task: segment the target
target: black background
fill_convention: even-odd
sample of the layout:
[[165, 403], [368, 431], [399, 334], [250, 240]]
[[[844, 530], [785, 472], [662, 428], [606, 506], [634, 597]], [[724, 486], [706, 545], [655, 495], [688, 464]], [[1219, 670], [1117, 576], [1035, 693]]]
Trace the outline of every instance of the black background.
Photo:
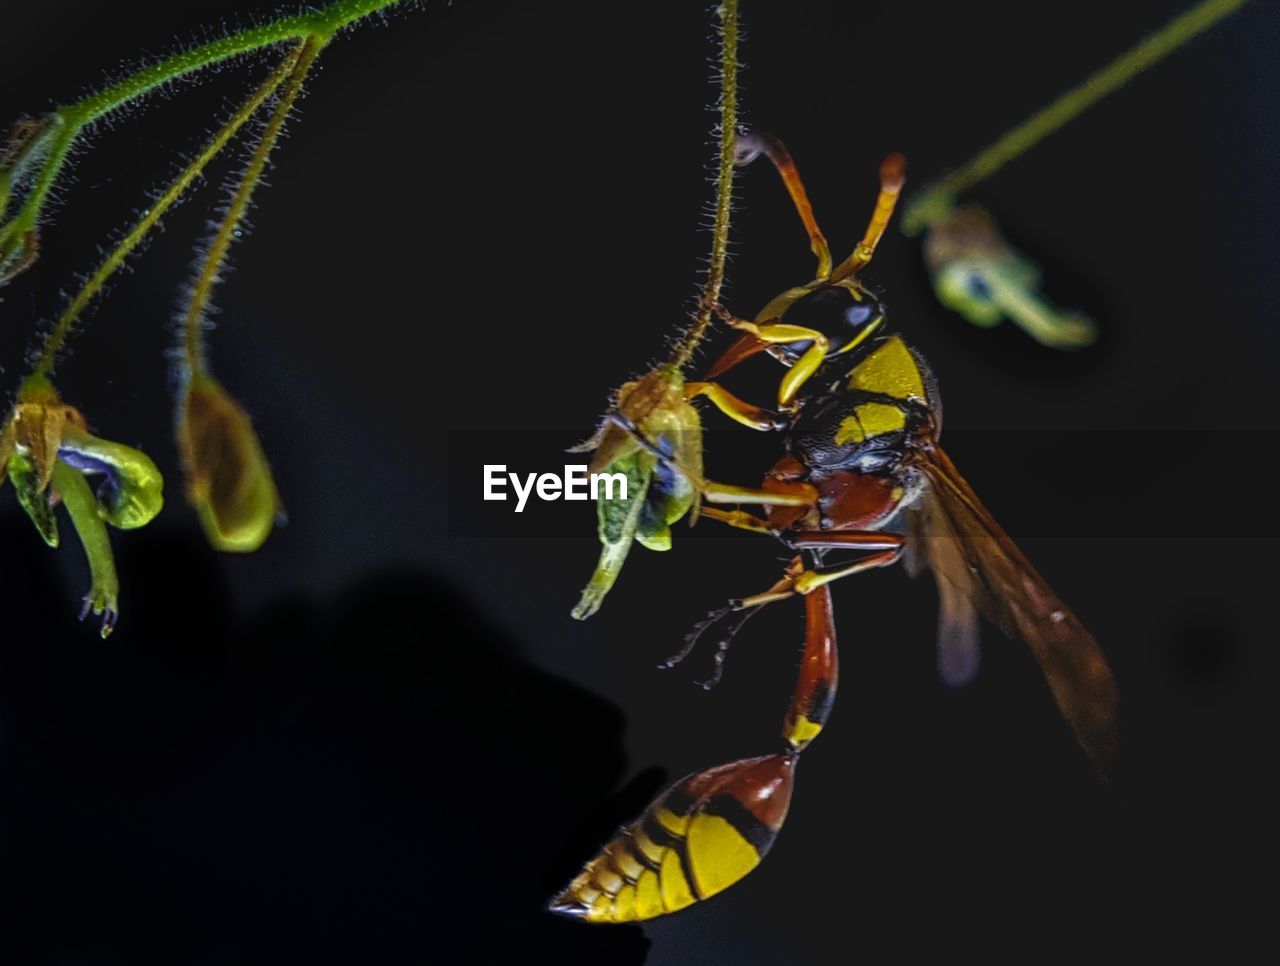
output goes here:
[[[868, 274], [942, 381], [953, 457], [1108, 651], [1122, 692], [1127, 755], [1112, 789], [1099, 784], [1060, 720], [1029, 654], [990, 632], [982, 677], [964, 692], [945, 692], [933, 671], [934, 588], [892, 569], [836, 589], [844, 675], [832, 724], [802, 764], [789, 822], [763, 867], [717, 900], [643, 928], [593, 929], [547, 916], [539, 907], [610, 830], [681, 773], [773, 749], [801, 639], [798, 607], [770, 608], [741, 636], [717, 691], [697, 690], [709, 653], [670, 673], [654, 668], [706, 608], [775, 579], [778, 549], [747, 536], [678, 531], [671, 555], [636, 552], [600, 616], [579, 625], [567, 613], [596, 556], [589, 507], [479, 505], [449, 440], [492, 439], [493, 459], [525, 471], [555, 469], [603, 408], [610, 389], [657, 358], [689, 307], [705, 252], [714, 45], [706, 6], [478, 3], [427, 4], [341, 39], [326, 52], [235, 259], [211, 349], [215, 372], [254, 414], [291, 518], [254, 557], [216, 557], [183, 502], [170, 431], [171, 311], [219, 196], [214, 183], [181, 208], [98, 310], [57, 377], [102, 435], [143, 445], [168, 473], [168, 509], [145, 531], [115, 535], [123, 586], [121, 627], [105, 645], [73, 618], [87, 575], [74, 542], [48, 553], [8, 495], [2, 503], [5, 629], [0, 655], [0, 939], [12, 963], [445, 962], [787, 963], [843, 961], [883, 951], [1037, 955], [1073, 941], [1111, 952], [1204, 937], [1230, 944], [1253, 925], [1253, 880], [1266, 870], [1275, 651], [1272, 520], [1277, 283], [1276, 5], [1257, 2], [1041, 145], [973, 193], [1044, 267], [1055, 298], [1087, 307], [1104, 328], [1101, 344], [1079, 355], [1046, 351], [1012, 327], [977, 331], [933, 302], [916, 242], [891, 231]], [[1171, 16], [1182, 3], [746, 3], [744, 121], [778, 133], [796, 156], [838, 255], [861, 234], [885, 153], [906, 152], [916, 186], [940, 174]], [[34, 326], [56, 314], [63, 289], [264, 68], [254, 60], [111, 121], [78, 159], [37, 267], [3, 292], [0, 349], [10, 391]], [[0, 21], [0, 115], [9, 118], [73, 99], [122, 65], [254, 15], [253, 5], [218, 1], [177, 5], [7, 4]], [[773, 173], [760, 166], [741, 175], [727, 302], [743, 315], [812, 272], [806, 243]], [[708, 461], [720, 478], [749, 482], [777, 456], [776, 443], [744, 433], [713, 435]], [[766, 399], [773, 370], [762, 364], [735, 386]]]

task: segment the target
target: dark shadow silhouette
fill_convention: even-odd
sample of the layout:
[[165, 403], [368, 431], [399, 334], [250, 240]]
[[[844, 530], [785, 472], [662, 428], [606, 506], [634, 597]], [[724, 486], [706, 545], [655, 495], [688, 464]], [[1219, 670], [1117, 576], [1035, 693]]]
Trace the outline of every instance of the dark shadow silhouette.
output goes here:
[[[235, 621], [212, 554], [190, 532], [177, 540], [159, 533], [128, 546], [129, 605], [118, 634], [105, 644], [75, 622], [51, 554], [22, 553], [23, 567], [9, 569], [5, 591], [10, 627], [0, 659], [0, 817], [5, 916], [0, 961], [19, 963], [168, 963], [522, 961], [640, 963], [648, 945], [638, 928], [592, 929], [545, 913], [546, 898], [592, 846], [585, 831], [625, 814], [591, 816], [623, 775], [620, 712], [577, 688], [529, 668], [455, 589], [423, 575], [398, 574], [370, 580], [331, 605], [285, 600], [248, 624]], [[6, 547], [29, 537], [12, 517], [3, 530]]]

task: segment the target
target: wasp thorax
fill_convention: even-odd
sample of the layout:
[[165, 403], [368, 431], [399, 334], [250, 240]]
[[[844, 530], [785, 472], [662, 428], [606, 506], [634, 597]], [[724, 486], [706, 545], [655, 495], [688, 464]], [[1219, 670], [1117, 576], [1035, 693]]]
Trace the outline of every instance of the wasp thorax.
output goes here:
[[[885, 312], [883, 304], [868, 293], [840, 284], [820, 287], [798, 299], [784, 312], [783, 321], [823, 333], [829, 341], [828, 354], [835, 354], [853, 346], [869, 335], [882, 322]], [[779, 347], [788, 358], [798, 357], [811, 343], [801, 342]]]

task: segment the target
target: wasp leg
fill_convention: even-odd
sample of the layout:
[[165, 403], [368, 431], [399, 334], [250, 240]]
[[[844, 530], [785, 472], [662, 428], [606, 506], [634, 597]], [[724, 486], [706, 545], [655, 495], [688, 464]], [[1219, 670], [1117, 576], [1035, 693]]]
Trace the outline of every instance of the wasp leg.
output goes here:
[[708, 503], [809, 507], [817, 505], [818, 495], [816, 489], [807, 483], [779, 483], [780, 490], [770, 490], [732, 485], [703, 479], [695, 484]]
[[662, 450], [644, 436], [631, 420], [617, 413], [611, 413], [605, 418], [615, 423], [630, 434], [642, 448], [656, 459], [680, 472], [707, 501], [713, 503], [731, 504], [738, 503], [783, 506], [796, 506], [807, 507], [816, 505], [818, 497], [817, 491], [811, 485], [803, 483], [779, 483], [780, 490], [774, 491], [728, 484], [705, 479]]
[[897, 534], [879, 531], [802, 531], [785, 535], [785, 543], [796, 549], [821, 550], [850, 549], [857, 550], [891, 550], [903, 547], [905, 538]]
[[832, 260], [827, 240], [817, 223], [808, 196], [793, 159], [780, 140], [762, 131], [739, 135], [736, 141], [736, 166], [746, 166], [762, 153], [772, 162], [781, 177], [809, 237], [811, 249], [818, 261], [816, 279], [826, 279], [831, 274]]
[[844, 566], [829, 568], [807, 570], [795, 577], [791, 584], [790, 590], [781, 593], [773, 591], [750, 598], [746, 598], [740, 603], [744, 607], [784, 599], [795, 594], [806, 595], [836, 580], [872, 569], [892, 565], [900, 559], [903, 549], [899, 548], [879, 552]]
[[701, 511], [702, 516], [722, 522], [731, 527], [770, 536], [777, 536], [777, 532], [765, 521], [747, 512], [738, 510], [726, 511], [711, 507], [703, 507]]
[[[710, 687], [719, 680], [723, 657], [734, 637], [745, 621], [770, 600], [747, 606], [742, 599], [730, 599], [726, 605], [710, 612], [706, 618], [696, 624], [686, 636], [684, 647], [659, 667], [671, 668], [686, 658], [706, 630], [731, 615], [742, 614], [747, 616], [735, 620], [731, 630], [718, 644], [717, 670]], [[769, 590], [778, 592], [787, 591], [782, 596], [790, 596], [790, 588], [793, 578], [805, 570], [800, 556], [796, 556], [791, 561], [784, 576]], [[710, 688], [705, 681], [702, 686]]]
[[718, 684], [723, 674], [723, 667], [731, 644], [747, 621], [759, 611], [759, 607], [737, 610], [732, 601], [728, 605], [710, 612], [707, 617], [697, 623], [686, 636], [684, 646], [658, 666], [662, 669], [671, 669], [686, 659], [696, 646], [703, 633], [709, 628], [730, 615], [734, 615], [725, 633], [718, 642], [714, 659], [713, 672], [710, 678], [696, 683], [705, 690], [710, 690]]
[[[713, 379], [773, 345], [800, 343], [809, 344], [796, 361], [789, 366], [779, 385], [778, 394], [779, 408], [786, 412], [794, 409], [793, 402], [800, 389], [817, 370], [826, 358], [830, 345], [826, 335], [812, 328], [780, 322], [753, 322], [737, 318], [727, 313], [722, 313], [722, 317], [730, 326], [746, 333], [723, 353], [703, 377], [708, 380]], [[775, 318], [793, 301], [808, 291], [810, 287], [801, 287], [790, 291], [762, 311], [762, 317]]]
[[808, 342], [809, 346], [787, 370], [779, 385], [778, 400], [780, 408], [786, 409], [790, 407], [800, 388], [817, 370], [825, 359], [829, 348], [829, 341], [825, 334], [807, 327], [785, 323], [768, 323], [760, 325], [743, 320], [734, 320], [733, 327], [743, 330], [763, 344], [788, 344]]
[[[815, 738], [825, 724], [834, 703], [838, 674], [838, 656], [830, 590], [824, 585], [805, 596], [806, 616], [805, 646], [799, 674], [783, 727], [782, 737], [794, 751], [801, 751]], [[781, 596], [753, 604], [736, 600], [713, 612], [695, 626], [687, 637], [685, 647], [662, 667], [671, 667], [689, 654], [704, 631], [731, 614], [740, 614], [718, 645], [713, 678], [701, 685], [708, 690], [719, 681], [728, 649], [734, 637], [749, 618], [759, 612], [765, 604], [793, 594], [792, 583], [806, 572], [798, 556], [791, 563], [787, 575], [770, 590]]]
[[721, 412], [745, 426], [760, 431], [780, 430], [788, 426], [788, 421], [778, 414], [740, 399], [715, 382], [693, 382], [685, 385], [685, 400], [691, 400], [699, 396], [704, 396]]
[[834, 703], [838, 678], [838, 655], [830, 589], [824, 586], [805, 597], [806, 629], [805, 647], [795, 688], [784, 722], [782, 737], [795, 752], [802, 751], [824, 727]]
[[835, 269], [831, 276], [834, 282], [853, 276], [870, 262], [891, 218], [905, 181], [906, 159], [900, 154], [892, 154], [883, 161], [879, 172], [881, 187], [871, 219], [862, 239], [847, 260]]
[[788, 544], [799, 549], [855, 549], [875, 552], [849, 564], [828, 568], [814, 568], [799, 570], [792, 564], [785, 577], [766, 591], [737, 601], [738, 609], [757, 606], [785, 599], [795, 595], [806, 595], [840, 578], [897, 563], [905, 549], [905, 539], [899, 535], [874, 531], [856, 531], [832, 533], [818, 531], [788, 536]]
[[725, 606], [709, 612], [706, 618], [696, 623], [685, 636], [685, 642], [681, 649], [670, 656], [657, 666], [661, 669], [671, 669], [686, 659], [695, 647], [701, 636], [706, 630], [734, 611], [733, 602]]

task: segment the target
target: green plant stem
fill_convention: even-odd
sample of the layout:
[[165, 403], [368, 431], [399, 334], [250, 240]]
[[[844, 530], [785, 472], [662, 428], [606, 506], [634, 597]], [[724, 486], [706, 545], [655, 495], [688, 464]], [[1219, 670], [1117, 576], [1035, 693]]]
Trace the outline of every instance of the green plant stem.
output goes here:
[[305, 40], [289, 73], [271, 117], [251, 156], [222, 221], [214, 235], [192, 289], [191, 297], [184, 318], [184, 358], [190, 374], [204, 373], [206, 366], [203, 338], [203, 324], [209, 302], [230, 246], [267, 164], [269, 157], [300, 91], [305, 77], [329, 37], [312, 35]]
[[86, 126], [171, 81], [229, 59], [287, 41], [313, 38], [326, 41], [338, 31], [369, 15], [398, 4], [404, 0], [336, 0], [318, 9], [282, 17], [170, 56], [72, 104], [57, 108], [50, 130], [43, 135], [48, 144], [46, 160], [14, 220], [6, 229], [6, 237], [18, 237], [35, 228], [50, 190], [57, 179], [71, 148]]
[[680, 371], [688, 365], [707, 331], [720, 298], [725, 272], [732, 202], [737, 116], [738, 70], [738, 0], [724, 0], [721, 9], [721, 59], [720, 148], [717, 177], [717, 195], [709, 267], [693, 321], [677, 345], [669, 361], [671, 367]]
[[207, 165], [219, 154], [282, 83], [297, 63], [303, 45], [300, 41], [206, 144], [204, 148], [149, 207], [145, 214], [125, 236], [83, 285], [64, 311], [47, 337], [33, 371], [37, 375], [47, 375], [51, 373], [60, 352], [77, 319], [106, 283], [167, 212], [202, 174]]
[[963, 166], [929, 188], [914, 200], [904, 216], [904, 231], [914, 234], [948, 211], [954, 198], [990, 176], [1090, 107], [1242, 6], [1246, 0], [1204, 0], [1137, 44], [1125, 53], [985, 148]]

